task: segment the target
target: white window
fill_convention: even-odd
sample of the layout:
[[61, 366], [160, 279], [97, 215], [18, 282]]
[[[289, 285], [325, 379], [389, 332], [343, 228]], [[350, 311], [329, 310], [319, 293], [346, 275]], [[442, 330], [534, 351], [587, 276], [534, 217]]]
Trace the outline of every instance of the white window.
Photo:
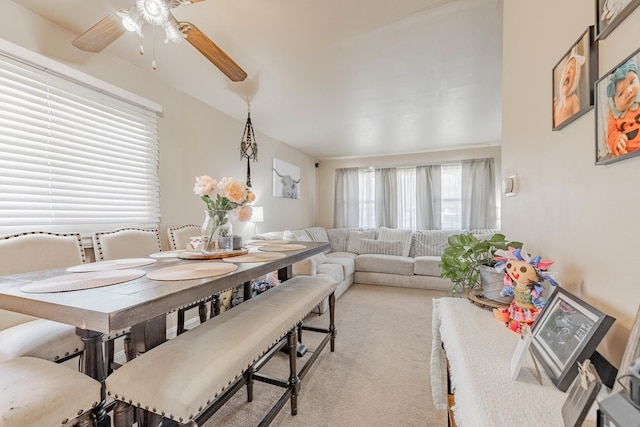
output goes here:
[[441, 217], [442, 229], [448, 229], [457, 230], [461, 229], [462, 217], [462, 196], [461, 192], [462, 186], [462, 164], [446, 164], [441, 166], [442, 215]]
[[49, 71], [45, 68], [0, 53], [0, 235], [27, 230], [90, 232], [125, 227], [158, 227], [160, 217], [158, 169], [158, 122], [156, 112], [129, 101]]
[[[457, 230], [461, 229], [462, 200], [461, 196], [462, 164], [446, 164], [441, 166], [441, 211], [442, 229], [450, 229]], [[397, 207], [398, 229], [417, 229], [416, 167], [409, 167], [396, 169], [398, 203]], [[376, 227], [375, 211], [375, 171], [371, 168], [358, 170], [359, 186], [359, 227], [366, 228]]]
[[376, 224], [375, 217], [375, 172], [373, 168], [369, 168], [367, 169], [362, 169], [358, 171], [359, 185], [359, 226], [363, 228], [374, 228]]

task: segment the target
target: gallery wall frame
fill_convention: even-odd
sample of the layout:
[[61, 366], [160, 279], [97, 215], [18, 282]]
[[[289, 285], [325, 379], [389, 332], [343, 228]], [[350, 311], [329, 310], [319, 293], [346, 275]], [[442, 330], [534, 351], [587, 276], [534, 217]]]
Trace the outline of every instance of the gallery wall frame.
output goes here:
[[595, 165], [602, 165], [636, 156], [640, 154], [640, 78], [640, 49], [638, 49], [614, 67], [595, 82]]
[[598, 48], [594, 38], [594, 26], [589, 26], [571, 46], [554, 67], [552, 73], [552, 92], [553, 96], [552, 111], [552, 130], [557, 131], [563, 128], [592, 109], [594, 105], [594, 86], [598, 73]]
[[640, 0], [596, 0], [595, 4], [596, 8], [596, 16], [595, 20], [596, 24], [596, 31], [595, 40], [603, 40], [631, 14], [640, 4]]
[[534, 324], [532, 331], [532, 342], [531, 346], [534, 354], [558, 389], [566, 391], [578, 373], [578, 363], [582, 363], [591, 356], [600, 342], [616, 319], [600, 311], [559, 286], [557, 286]]
[[273, 158], [273, 196], [278, 197], [292, 199], [300, 199], [300, 183], [301, 179], [300, 168], [277, 158]]

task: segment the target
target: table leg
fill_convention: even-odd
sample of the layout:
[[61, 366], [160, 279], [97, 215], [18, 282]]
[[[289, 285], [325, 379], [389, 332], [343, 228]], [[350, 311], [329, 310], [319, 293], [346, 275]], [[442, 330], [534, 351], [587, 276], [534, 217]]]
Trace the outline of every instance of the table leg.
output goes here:
[[243, 287], [243, 301], [246, 301], [252, 298], [252, 290], [251, 281], [247, 281], [249, 282], [244, 282]]
[[93, 410], [96, 418], [96, 423], [98, 427], [110, 427], [110, 418], [107, 414], [105, 409], [106, 397], [104, 361], [102, 347], [102, 342], [103, 334], [98, 332], [79, 328], [76, 328], [76, 334], [81, 338], [85, 345], [84, 355], [82, 357], [82, 371], [87, 375], [97, 380], [102, 384], [101, 391], [101, 400]]

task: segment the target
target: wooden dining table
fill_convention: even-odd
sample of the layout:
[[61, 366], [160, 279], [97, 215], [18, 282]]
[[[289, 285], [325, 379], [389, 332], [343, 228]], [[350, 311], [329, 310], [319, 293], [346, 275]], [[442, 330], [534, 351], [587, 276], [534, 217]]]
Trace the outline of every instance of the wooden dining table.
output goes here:
[[[99, 427], [109, 426], [110, 421], [105, 409], [106, 396], [104, 387], [105, 373], [102, 346], [104, 334], [114, 334], [130, 328], [134, 353], [142, 353], [166, 341], [166, 317], [168, 313], [178, 308], [223, 292], [234, 287], [245, 285], [245, 299], [251, 296], [250, 281], [278, 270], [278, 278], [283, 282], [291, 277], [293, 264], [330, 249], [330, 243], [304, 242], [295, 242], [300, 244], [299, 249], [280, 252], [285, 256], [271, 261], [238, 263], [236, 271], [212, 277], [186, 280], [151, 280], [146, 275], [123, 283], [75, 291], [43, 293], [27, 293], [20, 290], [23, 286], [48, 279], [71, 274], [64, 268], [4, 276], [0, 277], [0, 309], [8, 310], [75, 326], [76, 332], [86, 344], [82, 365], [83, 372], [103, 383], [102, 403], [95, 409]], [[154, 263], [136, 268], [148, 273], [169, 267], [200, 262], [173, 257], [158, 257]]]

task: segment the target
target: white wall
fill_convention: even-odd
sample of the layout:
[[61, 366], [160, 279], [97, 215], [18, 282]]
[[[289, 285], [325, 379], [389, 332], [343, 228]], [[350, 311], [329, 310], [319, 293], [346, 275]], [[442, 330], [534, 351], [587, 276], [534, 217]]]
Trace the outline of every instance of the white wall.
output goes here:
[[335, 186], [335, 170], [339, 168], [360, 167], [391, 167], [414, 166], [457, 161], [476, 158], [494, 158], [497, 175], [496, 182], [498, 187], [501, 180], [500, 176], [501, 164], [500, 148], [497, 142], [492, 146], [480, 148], [407, 154], [391, 156], [371, 157], [323, 160], [319, 162], [318, 181], [318, 226], [333, 227], [333, 214]]
[[[504, 2], [503, 49], [503, 138], [502, 161], [503, 173], [518, 173], [521, 188], [517, 196], [502, 199], [502, 229], [511, 237], [523, 241], [529, 251], [556, 262], [549, 270], [559, 272], [559, 282], [570, 291], [617, 319], [598, 350], [615, 364], [619, 363], [640, 298], [640, 280], [637, 273], [640, 228], [635, 221], [636, 213], [640, 211], [640, 191], [636, 185], [640, 180], [640, 156], [605, 166], [595, 166], [594, 111], [589, 112], [560, 131], [552, 132], [552, 68], [586, 29], [595, 22], [594, 1], [574, 0], [552, 0], [520, 1], [508, 0]], [[640, 46], [640, 9], [636, 11], [599, 45], [600, 57], [598, 77], [607, 72]]]
[[[143, 70], [133, 66], [106, 51], [96, 54], [82, 52], [70, 44], [75, 35], [54, 25], [12, 2], [3, 2], [0, 18], [0, 38], [50, 58], [162, 105], [163, 113], [160, 119], [160, 184], [163, 245], [168, 248], [164, 229], [169, 226], [203, 223], [205, 205], [192, 191], [196, 175], [210, 175], [215, 178], [231, 176], [241, 179], [246, 178], [246, 162], [239, 159], [239, 145], [245, 123], [236, 120], [156, 80], [152, 70]], [[258, 225], [258, 231], [292, 228], [301, 228], [313, 225], [315, 218], [315, 160], [288, 145], [259, 133], [259, 117], [252, 117], [259, 147], [259, 161], [251, 164], [252, 186], [258, 197], [255, 205], [264, 206], [265, 222]], [[292, 200], [272, 197], [272, 160], [274, 156], [301, 168], [301, 200]], [[253, 233], [253, 225], [248, 223], [239, 225], [234, 231], [244, 232], [245, 237]], [[238, 97], [238, 109], [246, 112], [246, 104]], [[220, 73], [219, 78], [226, 78]]]

